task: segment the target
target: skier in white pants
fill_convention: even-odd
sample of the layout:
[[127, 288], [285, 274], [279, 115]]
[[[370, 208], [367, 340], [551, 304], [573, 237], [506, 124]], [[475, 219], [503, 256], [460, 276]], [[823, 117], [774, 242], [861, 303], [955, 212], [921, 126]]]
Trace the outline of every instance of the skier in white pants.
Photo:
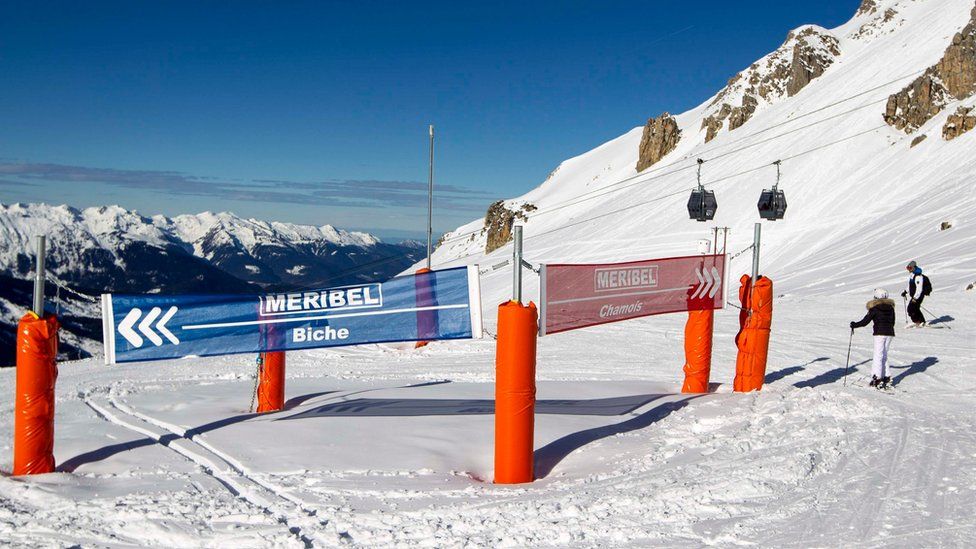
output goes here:
[[888, 369], [888, 353], [891, 342], [895, 335], [894, 329], [895, 319], [895, 302], [889, 298], [886, 290], [878, 287], [874, 292], [874, 298], [866, 303], [868, 311], [863, 320], [850, 322], [851, 329], [866, 326], [869, 322], [873, 322], [874, 344], [874, 354], [872, 368], [872, 379], [870, 386], [882, 389], [887, 387], [891, 380]]

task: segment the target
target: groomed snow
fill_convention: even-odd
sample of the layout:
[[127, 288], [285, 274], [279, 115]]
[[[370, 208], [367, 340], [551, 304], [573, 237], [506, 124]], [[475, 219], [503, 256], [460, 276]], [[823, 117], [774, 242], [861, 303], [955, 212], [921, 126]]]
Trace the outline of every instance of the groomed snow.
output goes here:
[[[971, 473], [976, 462], [975, 365], [972, 332], [974, 298], [954, 301], [933, 299], [930, 307], [954, 319], [948, 329], [899, 330], [892, 352], [895, 391], [887, 395], [866, 387], [870, 355], [870, 334], [857, 331], [846, 386], [843, 380], [849, 320], [861, 316], [864, 304], [848, 298], [781, 298], [776, 303], [767, 385], [761, 393], [733, 394], [735, 310], [718, 314], [712, 395], [680, 395], [682, 316], [666, 316], [545, 337], [540, 342], [535, 484], [511, 487], [491, 485], [493, 441], [493, 340], [436, 343], [419, 351], [389, 345], [288, 354], [287, 411], [258, 416], [248, 414], [254, 367], [249, 356], [197, 359], [107, 367], [91, 361], [62, 364], [58, 387], [56, 456], [61, 473], [28, 478], [0, 477], [0, 537], [12, 545], [155, 546], [329, 546], [345, 541], [364, 546], [687, 546], [749, 544], [783, 547], [836, 546], [963, 546], [976, 535], [976, 486]], [[10, 471], [12, 406], [5, 402], [0, 425], [0, 468]], [[13, 394], [13, 370], [0, 371], [0, 390]]]

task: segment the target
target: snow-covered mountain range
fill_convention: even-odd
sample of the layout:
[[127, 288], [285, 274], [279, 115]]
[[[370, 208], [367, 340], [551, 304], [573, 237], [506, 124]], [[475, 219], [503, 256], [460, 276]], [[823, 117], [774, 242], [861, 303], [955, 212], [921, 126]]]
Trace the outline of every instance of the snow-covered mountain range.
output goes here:
[[[389, 278], [418, 259], [425, 251], [416, 243], [386, 244], [368, 233], [344, 231], [329, 225], [319, 227], [246, 219], [230, 213], [205, 213], [168, 218], [160, 215], [150, 217], [116, 206], [79, 209], [64, 205], [18, 204], [0, 205], [0, 306], [13, 311], [30, 304], [29, 289], [22, 290], [23, 282], [33, 271], [33, 237], [41, 233], [48, 237], [47, 270], [51, 276], [85, 293], [193, 293], [197, 292], [246, 293], [268, 289], [338, 285], [363, 280]], [[94, 341], [87, 344], [82, 340], [100, 338], [96, 307], [66, 292], [61, 299], [79, 309], [67, 314], [69, 338], [65, 346], [69, 356], [85, 356], [84, 348], [98, 349]], [[0, 321], [6, 325], [0, 340], [3, 350], [11, 349], [9, 320], [15, 316], [6, 313]], [[87, 319], [77, 332], [69, 321]], [[71, 346], [70, 336], [77, 336], [80, 349]]]

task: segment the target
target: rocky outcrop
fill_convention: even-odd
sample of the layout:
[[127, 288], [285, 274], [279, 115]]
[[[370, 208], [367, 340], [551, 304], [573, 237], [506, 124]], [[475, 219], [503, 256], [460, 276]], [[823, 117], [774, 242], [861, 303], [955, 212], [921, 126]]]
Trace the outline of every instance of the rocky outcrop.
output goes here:
[[952, 43], [948, 46], [941, 60], [899, 92], [890, 96], [887, 102], [884, 115], [885, 122], [894, 127], [907, 133], [912, 133], [943, 110], [950, 101], [964, 99], [976, 93], [976, 7], [973, 8], [969, 23], [953, 37]]
[[833, 62], [835, 57], [840, 55], [839, 44], [838, 40], [832, 36], [819, 33], [812, 27], [808, 27], [799, 33], [796, 45], [794, 46], [792, 60], [789, 67], [789, 77], [786, 88], [788, 97], [794, 96], [814, 79], [822, 75]]
[[649, 119], [644, 127], [642, 139], [639, 148], [639, 156], [636, 168], [639, 173], [656, 163], [675, 148], [681, 136], [681, 131], [675, 119], [669, 113], [665, 112], [658, 117]]
[[877, 0], [863, 0], [857, 11], [855, 16], [874, 14], [877, 10]]
[[724, 122], [731, 112], [732, 108], [729, 104], [725, 103], [716, 114], [703, 118], [702, 122], [701, 129], [706, 129], [705, 143], [706, 143], [712, 140], [724, 126]]
[[703, 118], [701, 129], [706, 130], [705, 141], [711, 141], [725, 125], [727, 119], [730, 132], [741, 126], [752, 117], [761, 102], [771, 103], [779, 98], [794, 96], [812, 81], [823, 74], [840, 54], [839, 42], [828, 30], [808, 25], [788, 34], [785, 42], [777, 50], [733, 77], [711, 103], [712, 112]]
[[[872, 19], [860, 27], [856, 32], [851, 35], [852, 39], [860, 40], [878, 36], [892, 32], [901, 22], [894, 22], [899, 13], [894, 8], [889, 8], [880, 16]], [[870, 13], [874, 13], [875, 10]]]
[[512, 239], [512, 228], [516, 220], [527, 221], [527, 214], [538, 209], [533, 205], [528, 203], [524, 204], [517, 210], [508, 209], [501, 199], [489, 206], [485, 218], [484, 227], [481, 234], [487, 234], [485, 253], [489, 253], [503, 246]]
[[949, 141], [967, 132], [976, 128], [976, 107], [959, 107], [955, 113], [949, 116], [942, 130], [942, 135], [944, 140]]

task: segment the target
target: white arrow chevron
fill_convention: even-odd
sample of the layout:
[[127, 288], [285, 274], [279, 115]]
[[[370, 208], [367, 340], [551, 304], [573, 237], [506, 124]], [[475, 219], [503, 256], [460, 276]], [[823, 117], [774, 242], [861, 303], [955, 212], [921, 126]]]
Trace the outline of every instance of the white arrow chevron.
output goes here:
[[703, 269], [703, 273], [705, 280], [705, 286], [702, 287], [699, 297], [703, 299], [712, 286], [714, 282], [714, 280], [711, 275], [707, 269]]
[[708, 294], [710, 298], [714, 298], [714, 297], [719, 291], [722, 284], [722, 279], [718, 270], [715, 266], [712, 266], [712, 270], [713, 280], [715, 281], [715, 285]]
[[145, 337], [155, 345], [160, 347], [164, 344], [163, 340], [158, 334], [162, 334], [171, 343], [175, 345], [180, 344], [180, 340], [166, 327], [167, 322], [173, 317], [178, 310], [177, 306], [171, 306], [155, 326], [156, 331], [153, 331], [153, 323], [162, 312], [161, 308], [154, 306], [138, 325], [138, 331], [132, 328], [142, 315], [142, 311], [138, 307], [130, 310], [118, 327], [119, 332], [133, 347], [140, 348], [145, 342], [143, 338], [138, 332], [142, 333]]
[[156, 329], [174, 345], [179, 345], [180, 341], [171, 331], [166, 328], [166, 324], [179, 309], [173, 305], [156, 325]]
[[119, 333], [131, 344], [135, 347], [141, 347], [143, 343], [143, 338], [131, 328], [141, 315], [142, 311], [137, 308], [132, 308], [119, 325], [118, 328]]
[[698, 279], [699, 283], [698, 287], [692, 295], [690, 299], [695, 299], [701, 291], [701, 289], [704, 285], [704, 279], [700, 270], [697, 267], [695, 270], [695, 274]]
[[151, 324], [159, 315], [162, 310], [158, 307], [153, 307], [144, 319], [140, 323], [138, 327], [140, 332], [141, 332], [152, 342], [157, 346], [161, 346], [163, 342], [159, 335], [152, 331]]
[[714, 292], [713, 285], [717, 278], [713, 277], [714, 272], [710, 273], [707, 269], [702, 269], [700, 270], [696, 268], [695, 273], [699, 281], [699, 285], [695, 292], [691, 295], [691, 299], [702, 298], [712, 290], [710, 295], [714, 297]]

